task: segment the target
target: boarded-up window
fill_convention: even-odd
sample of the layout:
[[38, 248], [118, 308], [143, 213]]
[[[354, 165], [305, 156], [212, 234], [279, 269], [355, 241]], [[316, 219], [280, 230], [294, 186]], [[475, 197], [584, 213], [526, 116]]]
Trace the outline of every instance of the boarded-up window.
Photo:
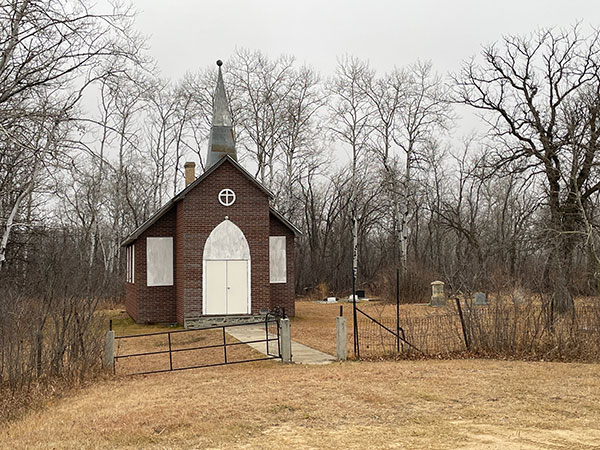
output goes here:
[[135, 283], [135, 243], [126, 248], [127, 264], [127, 271], [126, 269], [127, 277], [127, 282], [131, 283]]
[[169, 286], [173, 285], [173, 237], [149, 237], [146, 242], [147, 256], [147, 286]]
[[287, 276], [286, 263], [286, 236], [270, 236], [269, 241], [270, 246], [269, 251], [270, 273], [270, 283], [286, 283], [287, 281], [286, 274]]

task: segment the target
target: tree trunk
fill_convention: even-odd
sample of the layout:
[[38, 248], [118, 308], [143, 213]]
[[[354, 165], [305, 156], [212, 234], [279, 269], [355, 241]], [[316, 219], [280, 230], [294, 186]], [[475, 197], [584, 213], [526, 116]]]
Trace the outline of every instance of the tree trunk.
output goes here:
[[552, 282], [553, 294], [552, 298], [554, 311], [559, 314], [565, 314], [573, 310], [574, 306], [574, 300], [570, 289], [572, 268], [573, 252], [575, 243], [570, 235], [561, 234], [556, 243], [557, 248], [553, 253], [552, 258], [553, 278]]

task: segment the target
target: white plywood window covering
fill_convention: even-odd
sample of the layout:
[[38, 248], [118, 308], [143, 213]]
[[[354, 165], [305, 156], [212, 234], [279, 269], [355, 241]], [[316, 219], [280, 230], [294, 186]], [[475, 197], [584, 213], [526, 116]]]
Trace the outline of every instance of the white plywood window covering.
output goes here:
[[173, 286], [173, 237], [149, 237], [146, 242], [147, 264], [147, 286]]
[[135, 244], [133, 244], [129, 246], [128, 245], [126, 254], [127, 258], [127, 282], [131, 283], [135, 283]]
[[269, 256], [270, 278], [270, 283], [287, 283], [286, 256], [286, 236], [269, 236]]

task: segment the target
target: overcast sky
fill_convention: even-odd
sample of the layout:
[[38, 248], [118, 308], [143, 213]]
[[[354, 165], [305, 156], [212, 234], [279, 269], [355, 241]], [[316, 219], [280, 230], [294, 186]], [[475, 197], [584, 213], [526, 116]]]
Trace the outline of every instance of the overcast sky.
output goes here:
[[[506, 34], [527, 34], [541, 27], [569, 27], [580, 21], [587, 31], [590, 26], [600, 27], [600, 0], [415, 0], [409, 1], [357, 0], [277, 0], [132, 0], [137, 13], [137, 29], [149, 39], [150, 53], [156, 60], [162, 76], [176, 79], [191, 71], [213, 65], [217, 59], [227, 60], [237, 47], [259, 50], [273, 58], [283, 54], [292, 55], [302, 64], [310, 65], [326, 77], [334, 74], [338, 57], [347, 53], [369, 61], [371, 66], [380, 73], [421, 60], [431, 60], [436, 71], [443, 74], [459, 70], [461, 62], [478, 53], [483, 45], [498, 41]], [[486, 127], [471, 109], [456, 104], [455, 110], [459, 117], [449, 137], [455, 144], [465, 135], [473, 132], [486, 134]], [[339, 163], [345, 160], [340, 152]]]
[[219, 58], [226, 61], [236, 47], [261, 50], [273, 58], [283, 53], [295, 56], [299, 62], [309, 64], [326, 75], [333, 74], [338, 56], [348, 53], [370, 61], [373, 68], [382, 71], [409, 64], [417, 59], [431, 60], [438, 71], [457, 70], [461, 61], [478, 52], [482, 44], [499, 40], [503, 34], [526, 34], [540, 27], [567, 27], [580, 20], [585, 25], [600, 26], [600, 0], [497, 0], [396, 1], [308, 0], [297, 1], [171, 0], [133, 0], [139, 14], [137, 21], [139, 31], [150, 37], [150, 52], [156, 59], [163, 76], [177, 78], [187, 71], [207, 66]]

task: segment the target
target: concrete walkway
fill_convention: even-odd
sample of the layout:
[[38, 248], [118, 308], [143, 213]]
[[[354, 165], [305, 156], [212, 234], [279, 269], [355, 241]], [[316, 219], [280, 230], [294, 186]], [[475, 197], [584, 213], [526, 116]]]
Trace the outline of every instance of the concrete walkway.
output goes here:
[[[328, 364], [335, 361], [335, 357], [299, 343], [292, 341], [292, 362], [299, 364]], [[226, 328], [226, 332], [236, 339], [242, 342], [265, 339], [265, 329], [263, 325], [250, 325], [248, 326], [242, 326]], [[252, 348], [266, 355], [266, 346], [265, 342], [247, 344]], [[271, 354], [276, 353], [277, 345], [277, 341], [269, 341], [269, 349]], [[269, 334], [269, 338], [276, 338], [274, 334]]]

